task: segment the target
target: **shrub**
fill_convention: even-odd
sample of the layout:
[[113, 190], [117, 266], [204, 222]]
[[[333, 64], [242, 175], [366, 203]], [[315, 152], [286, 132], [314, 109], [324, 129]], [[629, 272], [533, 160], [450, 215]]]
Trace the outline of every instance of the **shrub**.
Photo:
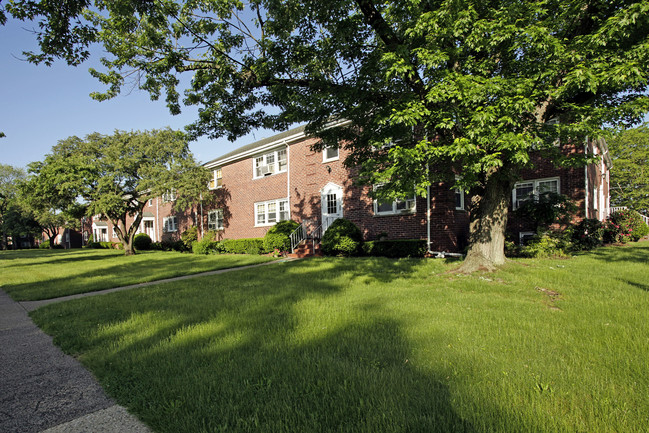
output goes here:
[[113, 244], [110, 242], [89, 242], [87, 246], [88, 248], [97, 249], [109, 249], [113, 248]]
[[215, 254], [220, 252], [220, 244], [218, 241], [214, 241], [209, 238], [205, 237], [200, 241], [194, 242], [192, 245], [192, 252], [195, 254], [204, 254], [202, 255]]
[[585, 218], [570, 231], [573, 248], [577, 250], [589, 250], [597, 247], [603, 245], [603, 232], [604, 232], [602, 224], [599, 220]]
[[427, 240], [380, 240], [376, 241], [371, 241], [363, 243], [363, 250], [366, 255], [373, 256], [380, 256], [392, 258], [411, 257], [424, 257], [427, 252]]
[[42, 249], [48, 249], [50, 246], [50, 242], [49, 240], [45, 240], [39, 244], [39, 248]]
[[136, 250], [144, 251], [145, 250], [149, 250], [151, 246], [152, 241], [149, 235], [145, 233], [139, 233], [134, 237], [133, 241], [133, 245]]
[[539, 229], [546, 230], [553, 224], [557, 223], [565, 225], [569, 224], [578, 209], [572, 200], [565, 195], [552, 193], [548, 194], [543, 194], [536, 200], [530, 200], [525, 202], [514, 211], [514, 214], [533, 223], [535, 230]]
[[289, 251], [291, 246], [290, 235], [300, 226], [296, 221], [289, 220], [279, 222], [269, 229], [264, 238], [264, 248], [267, 252], [271, 252], [277, 249], [281, 251]]
[[624, 243], [630, 241], [637, 241], [649, 233], [649, 229], [642, 219], [638, 212], [630, 210], [622, 210], [611, 214], [605, 224], [604, 237], [604, 241], [608, 243]]
[[194, 242], [198, 241], [198, 227], [192, 226], [185, 231], [181, 234], [181, 240], [187, 250], [191, 250]]
[[566, 254], [572, 247], [571, 242], [567, 239], [565, 234], [560, 232], [549, 231], [537, 234], [525, 245], [520, 250], [521, 255], [525, 257], [537, 258], [541, 258], [561, 256], [566, 256]]
[[172, 251], [185, 252], [189, 250], [186, 248], [184, 243], [180, 240], [163, 240], [161, 243], [162, 250], [167, 251]]
[[161, 243], [159, 242], [152, 242], [150, 245], [150, 250], [161, 251], [163, 251], [163, 248]]
[[360, 230], [355, 224], [348, 220], [343, 218], [339, 218], [332, 223], [324, 234], [322, 239], [321, 246], [323, 253], [327, 255], [338, 255], [349, 256], [359, 254], [362, 243], [362, 234]]
[[226, 239], [220, 242], [223, 251], [227, 253], [238, 254], [259, 254], [267, 252], [264, 248], [263, 238], [246, 238], [242, 239]]

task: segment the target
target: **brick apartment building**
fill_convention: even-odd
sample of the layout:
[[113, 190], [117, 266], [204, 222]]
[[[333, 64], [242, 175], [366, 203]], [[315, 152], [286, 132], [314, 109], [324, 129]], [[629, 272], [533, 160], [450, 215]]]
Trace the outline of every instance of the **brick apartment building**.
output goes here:
[[[148, 233], [154, 242], [176, 239], [190, 226], [197, 226], [201, 235], [209, 230], [216, 231], [219, 239], [263, 237], [268, 229], [279, 221], [291, 219], [304, 224], [308, 232], [322, 225], [325, 229], [336, 218], [344, 217], [359, 226], [366, 240], [383, 239], [430, 239], [430, 251], [459, 252], [467, 245], [469, 216], [466, 209], [469, 200], [463, 191], [454, 189], [447, 183], [439, 183], [430, 187], [427, 197], [408, 197], [403, 200], [391, 201], [372, 200], [369, 194], [371, 187], [354, 185], [355, 171], [344, 166], [347, 150], [327, 148], [320, 152], [310, 150], [316, 139], [307, 136], [302, 126], [244, 146], [204, 164], [213, 172], [209, 187], [217, 202], [208, 208], [201, 206], [181, 212], [172, 210], [173, 193], [150, 200], [145, 207], [140, 232]], [[603, 156], [598, 162], [581, 168], [557, 168], [539, 156], [534, 159], [534, 169], [523, 171], [523, 180], [517, 183], [512, 192], [512, 209], [516, 208], [521, 201], [544, 192], [555, 192], [569, 196], [580, 209], [579, 218], [588, 217], [603, 220], [608, 216], [609, 200], [608, 184], [611, 162], [604, 140], [595, 140], [585, 146], [561, 145], [564, 153], [586, 153]], [[110, 223], [94, 219], [85, 234], [92, 233], [95, 240], [118, 242]], [[527, 227], [511, 217], [510, 230], [515, 236], [528, 234]]]

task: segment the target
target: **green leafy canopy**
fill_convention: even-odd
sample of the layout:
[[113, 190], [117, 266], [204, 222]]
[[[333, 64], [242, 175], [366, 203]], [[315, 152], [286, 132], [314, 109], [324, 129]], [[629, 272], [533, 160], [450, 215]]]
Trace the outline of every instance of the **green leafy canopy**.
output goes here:
[[[239, 137], [258, 127], [281, 129], [298, 122], [308, 122], [307, 132], [319, 134], [325, 144], [348, 147], [352, 152], [347, 162], [360, 169], [357, 181], [383, 185], [379, 193], [395, 197], [417, 190], [421, 195], [431, 183], [461, 173], [460, 187], [474, 190], [477, 197], [488, 196], [491, 187], [506, 210], [507, 195], [521, 168], [530, 165], [530, 153], [540, 151], [557, 163], [565, 163], [555, 143], [580, 143], [605, 134], [601, 131], [635, 123], [649, 110], [649, 2], [624, 0], [547, 0], [527, 1], [495, 0], [447, 0], [409, 1], [335, 0], [316, 2], [293, 0], [252, 0], [246, 3], [230, 0], [68, 1], [70, 12], [57, 11], [51, 0], [14, 0], [5, 7], [13, 17], [41, 20], [41, 52], [30, 57], [35, 62], [61, 57], [73, 65], [87, 58], [89, 45], [98, 41], [108, 53], [102, 71], [91, 71], [108, 89], [92, 96], [98, 99], [114, 97], [131, 78], [155, 99], [164, 96], [172, 113], [178, 112], [183, 104], [200, 106], [199, 118], [188, 128], [191, 135]], [[336, 128], [322, 129], [334, 119], [348, 121]], [[183, 73], [192, 79], [185, 90], [179, 89]], [[478, 209], [475, 217], [482, 218], [494, 210]]]

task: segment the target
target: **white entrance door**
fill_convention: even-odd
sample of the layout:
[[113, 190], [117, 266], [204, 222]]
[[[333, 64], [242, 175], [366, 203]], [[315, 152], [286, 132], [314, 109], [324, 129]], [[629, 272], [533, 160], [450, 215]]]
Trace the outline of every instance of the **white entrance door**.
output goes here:
[[343, 195], [343, 191], [342, 187], [333, 183], [328, 183], [321, 191], [322, 226], [323, 232], [324, 233], [331, 223], [336, 219], [343, 217], [343, 203], [342, 199]]
[[144, 220], [144, 231], [155, 243], [155, 239], [154, 224], [153, 220]]

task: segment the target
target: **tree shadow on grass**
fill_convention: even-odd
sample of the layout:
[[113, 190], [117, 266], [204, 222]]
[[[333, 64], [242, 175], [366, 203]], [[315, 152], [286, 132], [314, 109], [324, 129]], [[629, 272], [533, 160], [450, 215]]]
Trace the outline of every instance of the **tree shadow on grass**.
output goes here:
[[616, 246], [601, 248], [588, 252], [588, 256], [607, 262], [625, 262], [645, 264], [649, 264], [649, 242], [642, 242], [638, 243], [631, 243], [620, 246]]
[[[448, 388], [436, 374], [417, 365], [411, 359], [411, 347], [399, 320], [378, 300], [347, 302], [344, 283], [326, 276], [329, 267], [293, 263], [254, 271], [203, 278], [76, 301], [37, 310], [31, 315], [68, 352], [75, 353], [97, 375], [107, 392], [159, 432], [265, 431], [272, 432], [391, 432], [474, 432], [472, 425], [454, 410]], [[382, 281], [391, 281], [382, 268], [384, 261], [363, 262], [365, 271]], [[345, 271], [351, 276], [356, 270], [351, 268]]]
[[649, 284], [631, 281], [632, 280], [621, 278], [616, 279], [624, 283], [640, 289], [644, 291], [649, 292]]

